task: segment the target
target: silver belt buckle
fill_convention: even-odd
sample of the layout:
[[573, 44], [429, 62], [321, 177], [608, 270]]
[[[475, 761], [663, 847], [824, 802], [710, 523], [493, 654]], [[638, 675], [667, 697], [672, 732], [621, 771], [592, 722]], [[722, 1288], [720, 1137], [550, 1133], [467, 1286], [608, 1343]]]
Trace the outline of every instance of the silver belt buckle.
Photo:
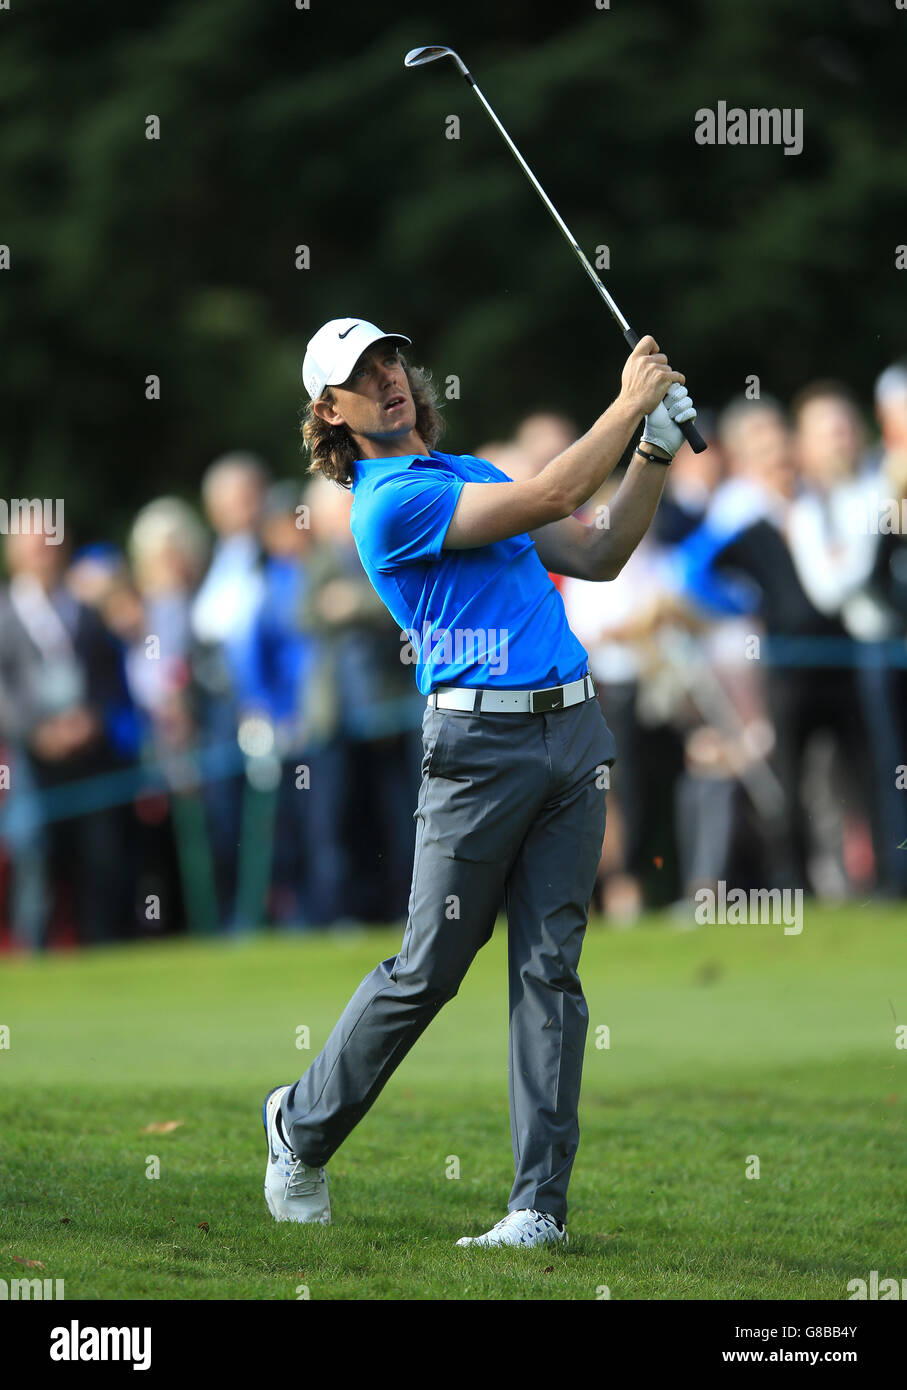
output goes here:
[[564, 686], [559, 686], [550, 689], [530, 692], [530, 713], [547, 712], [564, 707]]

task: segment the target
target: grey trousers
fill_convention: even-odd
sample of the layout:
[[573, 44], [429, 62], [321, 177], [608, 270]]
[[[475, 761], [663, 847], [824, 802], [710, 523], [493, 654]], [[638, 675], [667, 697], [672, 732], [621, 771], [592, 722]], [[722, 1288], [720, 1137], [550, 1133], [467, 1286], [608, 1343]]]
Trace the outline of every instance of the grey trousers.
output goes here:
[[613, 737], [595, 697], [568, 708], [544, 714], [470, 713], [426, 708], [423, 724], [422, 780], [417, 809], [414, 867], [407, 922], [400, 951], [364, 977], [318, 1056], [284, 1099], [281, 1119], [293, 1150], [308, 1166], [323, 1167], [375, 1100], [388, 1079], [439, 1009], [454, 996], [477, 951], [490, 939], [502, 901], [506, 908], [509, 931], [509, 1093], [515, 1179], [507, 1209], [535, 1208], [565, 1220], [567, 1188], [579, 1141], [578, 1107], [588, 1014], [577, 971], [605, 830], [607, 769], [616, 754]]

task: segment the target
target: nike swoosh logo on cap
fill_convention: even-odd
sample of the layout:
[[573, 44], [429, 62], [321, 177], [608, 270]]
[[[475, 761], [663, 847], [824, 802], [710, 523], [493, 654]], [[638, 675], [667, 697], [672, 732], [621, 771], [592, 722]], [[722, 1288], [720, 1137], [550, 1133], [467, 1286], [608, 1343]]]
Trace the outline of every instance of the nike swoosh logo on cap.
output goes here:
[[338, 333], [338, 337], [343, 340], [354, 328], [358, 326], [358, 324], [354, 324], [348, 329], [342, 333]]

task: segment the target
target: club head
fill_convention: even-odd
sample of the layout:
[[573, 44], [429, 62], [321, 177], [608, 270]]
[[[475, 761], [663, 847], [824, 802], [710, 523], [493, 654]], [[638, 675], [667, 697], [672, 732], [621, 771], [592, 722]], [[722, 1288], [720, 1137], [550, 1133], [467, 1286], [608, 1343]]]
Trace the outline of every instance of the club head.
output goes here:
[[465, 65], [453, 49], [445, 46], [433, 45], [412, 49], [405, 55], [404, 64], [408, 67], [414, 67], [423, 65], [448, 56], [453, 60], [464, 75], [468, 75], [468, 71]]

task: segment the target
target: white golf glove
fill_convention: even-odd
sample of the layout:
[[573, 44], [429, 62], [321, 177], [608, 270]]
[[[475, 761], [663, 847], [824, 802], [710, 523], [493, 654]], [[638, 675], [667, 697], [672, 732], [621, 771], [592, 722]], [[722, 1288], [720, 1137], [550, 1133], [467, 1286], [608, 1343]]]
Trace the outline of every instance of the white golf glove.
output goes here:
[[669, 389], [665, 398], [649, 415], [645, 416], [645, 429], [641, 440], [656, 446], [673, 457], [684, 442], [684, 437], [678, 425], [696, 418], [697, 412], [685, 387], [679, 383], [674, 383]]

